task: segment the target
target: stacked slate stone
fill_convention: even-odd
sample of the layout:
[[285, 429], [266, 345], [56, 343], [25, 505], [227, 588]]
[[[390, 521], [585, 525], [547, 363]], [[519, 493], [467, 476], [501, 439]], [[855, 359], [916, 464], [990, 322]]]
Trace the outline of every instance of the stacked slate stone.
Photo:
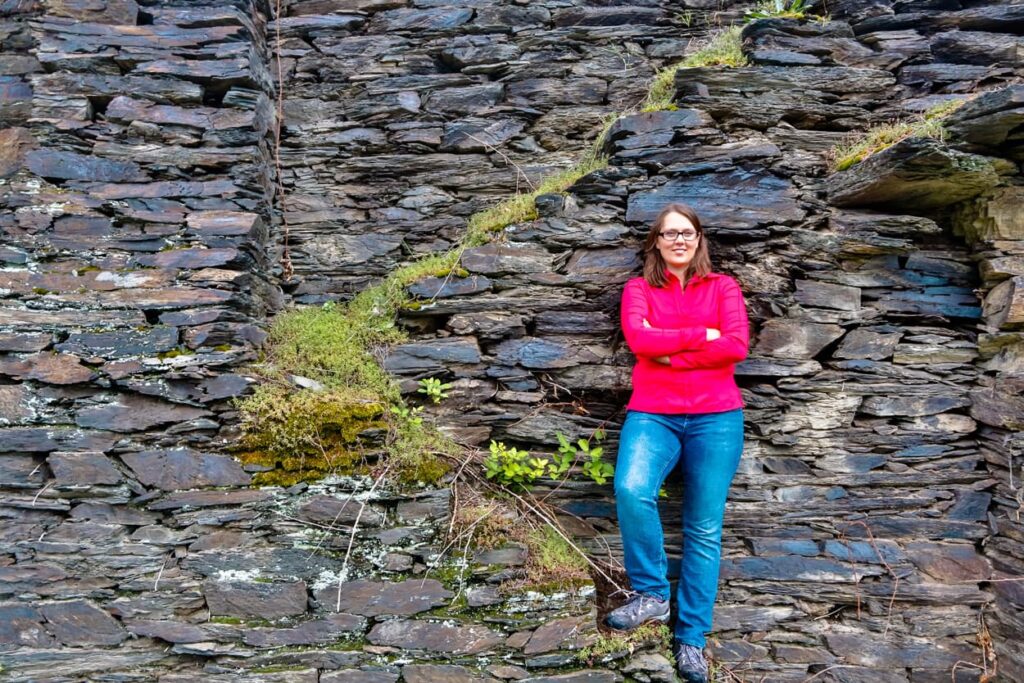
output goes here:
[[[0, 515], [0, 663], [5, 680], [340, 681], [547, 679], [545, 673], [580, 669], [577, 652], [596, 638], [592, 588], [573, 593], [503, 596], [496, 586], [524, 574], [525, 550], [517, 546], [476, 554], [471, 568], [438, 565], [450, 507], [446, 489], [403, 496], [371, 488], [363, 478], [286, 489], [251, 489], [251, 472], [218, 451], [237, 436], [237, 415], [231, 403], [251, 382], [239, 373], [265, 335], [259, 326], [279, 304], [266, 247], [271, 222], [273, 98], [265, 4], [46, 1], [3, 3], [0, 220]], [[632, 21], [633, 11], [590, 8], [540, 24], [565, 36], [578, 19], [583, 43], [623, 29], [601, 26]], [[641, 60], [677, 57], [687, 45], [663, 8], [643, 28]], [[585, 670], [562, 680], [613, 681], [614, 673]], [[367, 16], [404, 7], [404, 3], [358, 3]], [[633, 670], [665, 673], [664, 658], [634, 661]], [[454, 602], [464, 606], [457, 622], [448, 611], [425, 614]], [[581, 145], [580, 131], [549, 147]], [[512, 189], [516, 172], [503, 167], [501, 184]], [[484, 654], [494, 662], [486, 674], [479, 671]], [[602, 113], [623, 105], [604, 99]]]
[[263, 40], [267, 7], [249, 2], [137, 4], [132, 0], [99, 3], [55, 0], [40, 3], [4, 2], [0, 150], [0, 408], [0, 648], [4, 677], [13, 680], [109, 680], [164, 659], [165, 642], [136, 638], [132, 621], [184, 617], [204, 608], [200, 574], [179, 572], [176, 558], [206, 547], [233, 546], [238, 532], [221, 528], [253, 514], [236, 506], [270, 497], [260, 491], [216, 489], [247, 484], [251, 478], [233, 459], [210, 452], [232, 438], [236, 413], [229, 401], [250, 383], [232, 370], [250, 358], [265, 335], [259, 327], [280, 296], [265, 274], [270, 198], [268, 143], [273, 108]]
[[[440, 561], [452, 503], [446, 489], [399, 495], [353, 477], [281, 488], [251, 488], [249, 471], [218, 451], [238, 434], [232, 399], [250, 384], [239, 369], [263, 338], [259, 326], [280, 303], [272, 279], [280, 253], [266, 254], [273, 196], [274, 51], [280, 26], [285, 80], [284, 205], [298, 277], [289, 287], [301, 302], [344, 296], [413, 255], [452, 245], [469, 214], [576, 157], [605, 114], [637, 103], [655, 66], [687, 51], [689, 21], [730, 2], [690, 2], [691, 16], [667, 0], [622, 3], [395, 0], [302, 0], [276, 25], [265, 2], [0, 1], [0, 540], [0, 663], [4, 680], [317, 681], [558, 681], [673, 680], [660, 653], [580, 662], [580, 650], [596, 640], [594, 589], [506, 596], [497, 586], [524, 573], [525, 550], [517, 545], [474, 553], [466, 565]], [[1021, 574], [1020, 363], [1020, 90], [1004, 87], [1019, 77], [1020, 9], [1008, 3], [832, 1], [833, 22], [760, 22], [747, 30], [751, 70], [684, 70], [677, 85], [677, 110], [622, 119], [608, 142], [613, 164], [562, 195], [539, 198], [540, 220], [512, 227], [503, 243], [466, 252], [468, 277], [418, 283], [421, 307], [404, 318], [417, 340], [394, 351], [387, 365], [411, 390], [419, 376], [448, 376], [456, 386], [430, 417], [472, 444], [495, 438], [541, 450], [607, 423], [613, 440], [626, 394], [631, 356], [617, 336], [617, 298], [650, 215], [662, 200], [676, 197], [698, 205], [717, 243], [716, 264], [742, 281], [757, 332], [753, 357], [740, 369], [749, 415], [747, 456], [732, 497], [715, 654], [745, 680], [817, 680], [947, 681], [957, 658], [980, 665], [979, 612], [984, 604], [1005, 680], [1024, 680], [1014, 641], [1020, 630]], [[822, 153], [848, 131], [979, 89], [995, 91], [957, 113], [949, 144], [909, 142], [846, 173], [827, 176]], [[550, 498], [589, 524], [568, 520], [596, 555], [619, 544], [609, 490], [576, 480]], [[956, 680], [977, 680], [979, 671], [959, 665]], [[666, 525], [678, 529], [677, 511], [665, 505]]]
[[285, 84], [283, 147], [284, 216], [296, 277], [287, 290], [301, 303], [349, 296], [415, 256], [450, 249], [464, 234], [467, 218], [500, 198], [535, 187], [540, 178], [571, 165], [602, 127], [607, 116], [640, 104], [657, 67], [680, 58], [693, 38], [707, 32], [701, 20], [716, 14], [725, 22], [738, 13], [720, 11], [736, 4], [734, 0], [691, 3], [685, 18], [676, 1], [652, 0], [643, 3], [535, 2], [480, 1], [447, 3], [368, 0], [303, 0], [289, 4], [288, 15], [271, 26], [267, 37], [276, 51], [280, 34], [281, 69]]
[[[723, 580], [713, 653], [733, 671], [751, 680], [803, 681], [821, 671], [821, 680], [885, 681], [980, 680], [991, 630], [1001, 678], [1024, 681], [1020, 650], [1024, 529], [1021, 525], [1021, 352], [1022, 129], [1024, 89], [1019, 85], [1024, 17], [1019, 6], [995, 3], [855, 1], [828, 3], [832, 21], [765, 20], [748, 26], [743, 35], [749, 68], [682, 68], [676, 77], [676, 110], [628, 116], [615, 123], [608, 137], [609, 167], [581, 180], [568, 195], [539, 198], [540, 220], [508, 228], [503, 242], [467, 250], [461, 261], [469, 277], [424, 281], [411, 288], [421, 305], [404, 315], [418, 338], [393, 350], [385, 365], [407, 381], [430, 375], [454, 382], [453, 398], [432, 411], [453, 435], [474, 444], [496, 439], [538, 451], [556, 449], [556, 432], [585, 437], [601, 424], [614, 435], [628, 391], [631, 356], [617, 332], [617, 301], [623, 282], [638, 272], [637, 246], [660, 207], [678, 199], [696, 207], [714, 244], [713, 261], [743, 285], [755, 333], [749, 358], [736, 369], [746, 402], [747, 442], [726, 521]], [[826, 152], [853, 132], [966, 95], [979, 95], [948, 119], [948, 141], [908, 139], [844, 172], [828, 173]], [[557, 487], [549, 499], [592, 525], [590, 549], [619, 548], [609, 489], [576, 483]], [[662, 508], [669, 548], [680, 546], [676, 485]]]

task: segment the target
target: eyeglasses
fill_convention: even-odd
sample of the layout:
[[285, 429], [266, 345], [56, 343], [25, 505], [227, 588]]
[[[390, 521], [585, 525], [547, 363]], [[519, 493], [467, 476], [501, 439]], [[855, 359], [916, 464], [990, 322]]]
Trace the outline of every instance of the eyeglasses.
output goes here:
[[667, 230], [659, 233], [661, 237], [670, 242], [674, 242], [681, 236], [686, 241], [690, 242], [695, 241], [698, 237], [698, 232], [691, 230], [680, 231], [674, 230]]

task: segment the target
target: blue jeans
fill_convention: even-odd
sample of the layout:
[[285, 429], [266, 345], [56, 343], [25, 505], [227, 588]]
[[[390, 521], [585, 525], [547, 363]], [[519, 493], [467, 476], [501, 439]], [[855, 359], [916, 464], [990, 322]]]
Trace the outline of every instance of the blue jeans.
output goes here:
[[633, 590], [669, 600], [670, 592], [662, 526], [657, 507], [659, 489], [675, 465], [681, 460], [684, 485], [682, 508], [683, 540], [681, 566], [677, 590], [678, 615], [674, 630], [675, 637], [684, 643], [698, 647], [705, 646], [705, 633], [711, 630], [713, 607], [717, 593], [723, 520], [727, 493], [741, 456], [743, 445], [743, 409], [736, 409], [718, 413], [673, 415], [628, 411], [621, 433], [614, 483], [618, 518], [623, 541], [625, 566]]

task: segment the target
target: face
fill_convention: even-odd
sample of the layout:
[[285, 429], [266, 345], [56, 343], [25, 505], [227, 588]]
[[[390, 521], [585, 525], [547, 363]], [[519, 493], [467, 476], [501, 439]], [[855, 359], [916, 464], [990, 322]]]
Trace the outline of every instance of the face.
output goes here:
[[[692, 260], [702, 237], [696, 231], [690, 220], [681, 214], [671, 213], [665, 217], [661, 229], [661, 234], [657, 240], [657, 246], [662, 257], [669, 268], [676, 269], [685, 268]], [[675, 240], [669, 240], [664, 234], [673, 231], [680, 233]], [[692, 233], [696, 233], [696, 237], [691, 241], [683, 238]]]

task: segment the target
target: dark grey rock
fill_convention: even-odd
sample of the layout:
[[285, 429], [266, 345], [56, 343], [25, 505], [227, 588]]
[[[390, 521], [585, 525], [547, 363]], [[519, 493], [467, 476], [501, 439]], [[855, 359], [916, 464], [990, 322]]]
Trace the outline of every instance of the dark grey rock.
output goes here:
[[51, 648], [56, 646], [57, 642], [46, 630], [43, 625], [43, 618], [36, 608], [26, 604], [12, 603], [0, 604], [0, 649], [6, 650], [18, 647], [37, 648]]
[[408, 664], [402, 668], [402, 679], [407, 683], [471, 683], [496, 682], [494, 678], [462, 666], [452, 665]]
[[208, 486], [243, 486], [250, 483], [251, 477], [242, 470], [240, 464], [230, 457], [195, 451], [191, 449], [173, 449], [125, 454], [120, 457], [143, 485], [167, 491], [198, 488]]
[[202, 586], [211, 615], [230, 616], [271, 620], [305, 614], [307, 610], [307, 591], [305, 582], [273, 583], [207, 580]]
[[316, 598], [325, 609], [368, 617], [389, 616], [409, 616], [448, 604], [454, 594], [443, 587], [441, 583], [434, 579], [411, 579], [397, 583], [377, 582], [360, 579], [345, 582], [316, 591]]
[[243, 640], [248, 645], [259, 647], [272, 647], [334, 643], [347, 636], [361, 635], [366, 627], [366, 620], [352, 614], [331, 614], [320, 620], [308, 621], [293, 628], [283, 628], [279, 629], [261, 628], [247, 630], [242, 633]]
[[116, 485], [123, 481], [123, 475], [109, 458], [100, 452], [54, 452], [48, 456], [47, 463], [56, 481], [58, 487], [65, 486]]
[[1000, 175], [1013, 171], [1004, 160], [959, 152], [935, 140], [916, 138], [909, 138], [870, 157], [848, 170], [834, 175], [830, 178], [828, 191], [829, 201], [838, 206], [914, 205], [920, 208], [932, 208], [950, 205], [977, 195], [989, 187], [998, 184]]
[[39, 606], [39, 611], [46, 620], [48, 628], [61, 643], [67, 646], [100, 645], [117, 645], [126, 639], [128, 635], [118, 621], [108, 613], [89, 602], [82, 600], [45, 604]]
[[728, 172], [702, 174], [674, 180], [654, 190], [630, 194], [626, 216], [627, 221], [650, 224], [667, 202], [681, 201], [694, 207], [711, 236], [720, 231], [741, 233], [764, 225], [799, 221], [806, 214], [796, 203], [796, 192], [789, 181], [768, 173], [753, 173], [736, 169]]
[[123, 395], [110, 402], [86, 407], [78, 412], [75, 422], [82, 427], [108, 430], [116, 432], [137, 432], [161, 425], [211, 416], [204, 410], [144, 397], [134, 396], [129, 398]]
[[442, 623], [397, 619], [375, 625], [366, 638], [375, 645], [398, 646], [404, 649], [421, 650], [457, 655], [476, 654], [489, 650], [501, 644], [504, 639], [501, 635], [481, 625], [452, 625]]
[[458, 338], [438, 339], [431, 342], [424, 342], [403, 344], [393, 347], [383, 366], [389, 371], [395, 374], [443, 371], [448, 363], [465, 364], [472, 364], [480, 362], [480, 352], [475, 340]]

